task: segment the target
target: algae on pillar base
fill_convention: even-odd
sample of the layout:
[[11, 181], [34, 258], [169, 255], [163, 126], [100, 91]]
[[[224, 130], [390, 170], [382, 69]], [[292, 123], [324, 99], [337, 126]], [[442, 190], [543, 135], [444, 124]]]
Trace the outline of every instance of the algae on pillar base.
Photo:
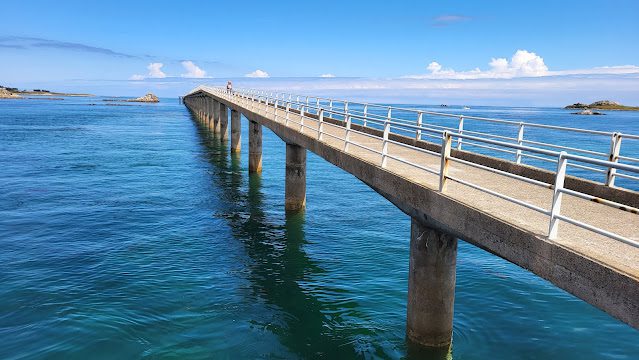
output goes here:
[[452, 340], [453, 316], [456, 274], [457, 239], [451, 235], [423, 225], [413, 218], [411, 224], [408, 297], [407, 310], [407, 336], [410, 341], [429, 347], [449, 347]]
[[306, 198], [306, 149], [297, 145], [286, 143], [286, 164], [285, 187], [285, 210], [293, 212], [302, 210], [305, 208]]

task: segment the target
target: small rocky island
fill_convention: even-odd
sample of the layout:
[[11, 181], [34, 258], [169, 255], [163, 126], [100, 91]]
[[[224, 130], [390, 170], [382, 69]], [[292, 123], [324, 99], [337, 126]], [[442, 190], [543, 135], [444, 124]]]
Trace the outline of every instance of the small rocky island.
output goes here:
[[0, 87], [0, 99], [13, 99], [22, 98], [22, 96], [10, 91], [5, 88]]
[[157, 96], [152, 93], [149, 93], [145, 95], [144, 96], [133, 99], [126, 100], [124, 101], [130, 102], [134, 102], [153, 103], [157, 103], [159, 102], [159, 98]]
[[159, 98], [155, 95], [152, 93], [147, 93], [147, 94], [141, 97], [136, 98], [132, 99], [103, 99], [103, 101], [110, 102], [130, 102], [151, 103], [156, 103], [160, 102]]
[[592, 110], [618, 110], [639, 111], [639, 107], [637, 107], [622, 105], [620, 103], [608, 100], [604, 100], [600, 101], [597, 101], [590, 104], [578, 103], [566, 106], [565, 109], [582, 109], [582, 111], [574, 113], [581, 115], [603, 115], [605, 114]]

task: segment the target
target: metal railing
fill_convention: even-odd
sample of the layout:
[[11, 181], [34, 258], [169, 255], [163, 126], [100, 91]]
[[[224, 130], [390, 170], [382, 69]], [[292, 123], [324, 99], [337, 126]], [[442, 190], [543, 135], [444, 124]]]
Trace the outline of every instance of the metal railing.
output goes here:
[[[254, 90], [228, 92], [222, 89], [201, 86], [190, 92], [206, 91], [231, 101], [236, 100], [252, 112], [266, 116], [273, 115], [275, 122], [282, 122], [287, 126], [299, 126], [299, 132], [316, 133], [317, 140], [324, 141], [326, 136], [343, 141], [343, 151], [348, 152], [351, 145], [381, 155], [381, 167], [385, 168], [391, 159], [417, 168], [439, 177], [439, 191], [445, 193], [450, 180], [549, 216], [548, 239], [557, 238], [559, 221], [563, 221], [639, 248], [639, 242], [566, 216], [561, 214], [562, 199], [564, 194], [596, 202], [638, 215], [639, 209], [612, 201], [599, 198], [564, 187], [567, 167], [571, 165], [588, 169], [598, 169], [593, 166], [605, 169], [607, 177], [606, 186], [614, 186], [614, 177], [623, 175], [627, 179], [638, 181], [639, 177], [628, 173], [639, 175], [639, 166], [623, 163], [619, 160], [639, 163], [639, 158], [620, 155], [621, 138], [639, 139], [638, 135], [613, 133], [522, 122], [515, 123], [519, 128], [517, 138], [476, 131], [466, 131], [463, 126], [464, 119], [511, 124], [513, 121], [443, 114], [447, 116], [459, 116], [459, 122], [456, 128], [426, 124], [423, 116], [432, 112], [371, 104], [359, 103], [364, 108], [355, 110], [352, 103], [344, 101], [277, 93], [268, 94]], [[548, 183], [486, 166], [451, 156], [453, 144], [459, 149], [468, 144], [516, 155], [513, 161], [520, 163], [523, 156], [546, 159], [557, 164], [554, 183]], [[551, 207], [546, 209], [472, 183], [448, 173], [452, 161], [553, 190]], [[610, 154], [584, 149], [523, 139], [523, 126], [600, 135], [612, 136]], [[389, 153], [389, 144], [401, 146], [440, 158], [440, 168], [429, 167]], [[419, 140], [425, 138], [435, 138], [441, 140], [441, 150], [437, 152], [391, 139], [390, 134], [409, 134]], [[353, 133], [382, 141], [381, 151], [351, 140]], [[415, 122], [392, 115], [400, 111], [418, 114]], [[354, 122], [365, 128], [373, 128], [381, 131], [381, 136], [353, 129]], [[325, 126], [332, 126], [345, 130], [343, 138], [325, 130]], [[376, 106], [385, 109], [385, 116], [370, 111]], [[325, 121], [327, 116], [344, 122], [340, 124]], [[317, 126], [310, 126], [305, 120], [314, 122]], [[600, 156], [608, 156], [608, 159], [599, 159]], [[341, 101], [343, 106], [334, 106]]]
[[[621, 162], [639, 165], [639, 158], [622, 153], [622, 139], [629, 141], [637, 141], [634, 145], [639, 147], [639, 135], [617, 132], [601, 131], [527, 122], [430, 111], [318, 97], [250, 89], [241, 91], [256, 97], [293, 102], [304, 105], [307, 109], [324, 108], [329, 117], [345, 113], [361, 115], [364, 127], [368, 125], [368, 119], [389, 119], [395, 122], [407, 122], [442, 131], [448, 130], [455, 134], [469, 134], [489, 138], [503, 140], [520, 145], [531, 145], [535, 147], [568, 152], [614, 162]], [[489, 155], [495, 156], [523, 164], [526, 158], [539, 162], [556, 163], [558, 159], [520, 150], [498, 148], [473, 141], [464, 142], [462, 137], [454, 136], [455, 149], [462, 150], [462, 146], [489, 151]], [[531, 130], [561, 132], [569, 135], [580, 134], [591, 135], [599, 147], [598, 150], [568, 146], [526, 137], [526, 133]], [[569, 163], [570, 167], [604, 176], [601, 182], [608, 186], [615, 186], [615, 179], [622, 178], [637, 181], [639, 177], [625, 172], [619, 172], [613, 167], [592, 166], [576, 163]], [[468, 129], [468, 124], [487, 124], [499, 126], [499, 134]], [[418, 129], [413, 133], [417, 139], [438, 137], [432, 134], [424, 134]], [[440, 125], [434, 123], [432, 119], [441, 120], [447, 119], [454, 124]], [[561, 134], [543, 135], [544, 139], [562, 138]], [[414, 120], [405, 119], [411, 116]], [[394, 115], [399, 113], [402, 118]], [[592, 175], [591, 180], [597, 179]], [[608, 148], [603, 151], [602, 146]]]

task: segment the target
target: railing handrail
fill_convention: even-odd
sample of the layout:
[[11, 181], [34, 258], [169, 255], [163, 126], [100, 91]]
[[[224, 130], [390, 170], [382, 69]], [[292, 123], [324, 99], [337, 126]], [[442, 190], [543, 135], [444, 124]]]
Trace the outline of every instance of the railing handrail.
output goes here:
[[[423, 124], [416, 128], [405, 119], [394, 117], [388, 117], [378, 114], [361, 112], [350, 108], [345, 112], [341, 111], [333, 106], [328, 109], [320, 103], [317, 107], [318, 100], [328, 101], [333, 104], [341, 102], [347, 104], [355, 104], [386, 109], [390, 112], [394, 110], [407, 111], [417, 114], [428, 114], [453, 118], [459, 118], [461, 122], [466, 119], [494, 122], [503, 124], [520, 126], [520, 131], [525, 126], [590, 134], [611, 136], [614, 142], [614, 138], [639, 139], [639, 135], [616, 132], [608, 132], [525, 122], [481, 117], [458, 114], [452, 114], [435, 112], [369, 103], [355, 102], [343, 100], [279, 92], [269, 92], [275, 96], [269, 96], [267, 91], [250, 89], [236, 91], [250, 94], [258, 98], [270, 99], [274, 98], [294, 104], [299, 104], [308, 109], [314, 109], [317, 113], [322, 109], [331, 114], [337, 114], [344, 117], [348, 115], [358, 119], [375, 122], [382, 125], [385, 120], [391, 120], [391, 125], [404, 126], [410, 126], [419, 131], [429, 131], [429, 127]], [[613, 154], [547, 143], [543, 144], [536, 142], [537, 145], [566, 150], [604, 157], [613, 158]], [[639, 158], [624, 156], [617, 154], [616, 159], [639, 163]], [[606, 185], [612, 186], [617, 175], [613, 172], [606, 181]], [[454, 128], [430, 124], [430, 127], [441, 127], [440, 132], [448, 129], [452, 131]], [[201, 85], [188, 93], [190, 94], [209, 87]], [[460, 141], [463, 137], [453, 134], [457, 139], [458, 145], [457, 149], [461, 150]], [[500, 135], [484, 133], [483, 136], [507, 138]], [[522, 138], [517, 142], [521, 145], [525, 142], [531, 143], [533, 141]], [[517, 156], [518, 163], [522, 156], [531, 157], [518, 151]], [[301, 102], [292, 99], [303, 98], [308, 101]], [[513, 141], [516, 137], [508, 137]], [[317, 100], [310, 102], [311, 98]]]

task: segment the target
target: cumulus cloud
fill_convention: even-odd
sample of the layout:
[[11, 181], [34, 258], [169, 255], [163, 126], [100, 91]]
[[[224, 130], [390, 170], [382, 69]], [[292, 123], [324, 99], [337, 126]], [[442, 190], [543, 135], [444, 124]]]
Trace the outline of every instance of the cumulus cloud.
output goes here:
[[535, 77], [546, 76], [550, 74], [549, 70], [542, 57], [533, 52], [525, 50], [517, 50], [510, 60], [503, 58], [492, 58], [489, 64], [489, 70], [482, 70], [478, 68], [466, 71], [457, 71], [451, 68], [445, 68], [437, 62], [433, 61], [426, 67], [430, 74], [406, 76], [410, 78], [439, 79], [494, 79], [501, 78], [508, 79], [518, 77]]
[[146, 67], [149, 71], [148, 73], [148, 77], [153, 78], [166, 78], [166, 74], [160, 69], [165, 65], [162, 63], [151, 63]]
[[165, 78], [167, 77], [165, 73], [161, 70], [164, 65], [163, 63], [150, 63], [147, 67], [148, 72], [147, 76], [142, 75], [138, 74], [135, 74], [130, 77], [129, 80], [138, 81], [144, 80], [147, 78]]
[[206, 78], [206, 71], [203, 70], [191, 61], [182, 61], [181, 63], [187, 72], [185, 74], [181, 74], [182, 77], [187, 78]]
[[320, 77], [323, 78], [333, 78], [337, 77], [335, 75], [330, 73], [325, 73], [327, 74], [321, 74]]
[[525, 50], [517, 50], [513, 55], [510, 60], [505, 58], [492, 58], [488, 64], [489, 68], [485, 70], [479, 68], [463, 71], [457, 71], [451, 68], [446, 68], [436, 61], [429, 63], [426, 68], [430, 72], [426, 74], [404, 76], [404, 78], [419, 79], [440, 79], [457, 80], [480, 79], [508, 79], [528, 77], [540, 77], [574, 75], [610, 75], [639, 74], [639, 66], [634, 65], [608, 66], [597, 67], [586, 69], [559, 70], [555, 71], [550, 70], [542, 57], [533, 52]]
[[262, 70], [258, 69], [254, 71], [245, 75], [245, 77], [254, 78], [268, 78], [271, 76], [266, 72]]

